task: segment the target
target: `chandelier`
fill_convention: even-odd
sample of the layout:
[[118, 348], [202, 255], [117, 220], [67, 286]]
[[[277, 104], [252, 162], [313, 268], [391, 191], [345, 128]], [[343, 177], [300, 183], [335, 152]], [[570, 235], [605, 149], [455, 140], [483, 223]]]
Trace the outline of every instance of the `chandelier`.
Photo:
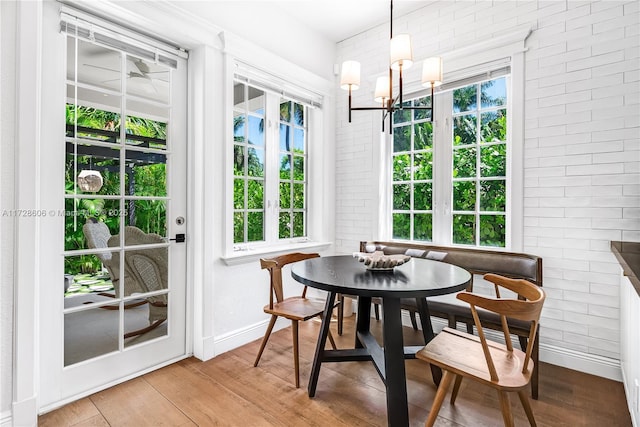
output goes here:
[[[392, 113], [398, 110], [425, 110], [431, 112], [430, 121], [433, 121], [434, 114], [433, 103], [434, 88], [442, 84], [443, 78], [442, 59], [438, 57], [432, 57], [423, 61], [422, 77], [421, 82], [423, 87], [431, 87], [431, 106], [403, 106], [403, 71], [407, 70], [413, 63], [411, 40], [410, 34], [403, 34], [393, 35], [393, 0], [390, 0], [390, 62], [388, 76], [382, 76], [377, 78], [374, 95], [374, 101], [382, 104], [380, 106], [364, 107], [352, 107], [352, 91], [358, 89], [360, 85], [360, 62], [349, 60], [342, 63], [340, 87], [348, 92], [349, 123], [351, 120], [352, 111], [373, 110], [379, 110], [383, 111], [382, 122], [383, 132], [385, 119], [389, 116], [389, 133], [392, 133]], [[399, 93], [394, 99], [393, 92], [394, 71], [398, 71], [399, 79], [398, 78]]]

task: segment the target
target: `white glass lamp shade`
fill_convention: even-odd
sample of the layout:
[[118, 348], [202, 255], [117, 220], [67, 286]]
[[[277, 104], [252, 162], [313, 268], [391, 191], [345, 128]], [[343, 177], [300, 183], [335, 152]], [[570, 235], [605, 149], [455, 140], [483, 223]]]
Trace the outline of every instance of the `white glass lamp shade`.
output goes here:
[[351, 89], [356, 90], [360, 87], [360, 62], [350, 60], [343, 62], [341, 69], [341, 76], [340, 85], [341, 89], [347, 90]]
[[102, 188], [103, 184], [103, 179], [99, 171], [89, 170], [82, 170], [79, 174], [77, 178], [77, 183], [80, 189], [85, 192], [98, 192]]
[[428, 87], [432, 85], [436, 87], [441, 85], [443, 81], [443, 73], [442, 58], [438, 57], [432, 57], [424, 60], [423, 64], [422, 77], [422, 85]]
[[399, 70], [401, 65], [403, 70], [408, 69], [413, 63], [411, 39], [410, 34], [400, 34], [393, 37], [390, 42], [390, 67], [394, 70]]
[[389, 80], [388, 76], [382, 76], [377, 78], [376, 83], [374, 95], [375, 102], [379, 102], [384, 104], [390, 97], [389, 90]]

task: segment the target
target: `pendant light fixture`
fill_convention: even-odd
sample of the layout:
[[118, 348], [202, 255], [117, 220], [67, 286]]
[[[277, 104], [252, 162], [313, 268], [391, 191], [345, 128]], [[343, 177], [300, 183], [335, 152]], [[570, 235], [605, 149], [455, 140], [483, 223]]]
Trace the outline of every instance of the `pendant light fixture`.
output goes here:
[[[358, 89], [360, 85], [360, 62], [349, 60], [342, 63], [340, 87], [348, 92], [349, 123], [351, 120], [351, 112], [357, 110], [379, 110], [383, 111], [382, 122], [382, 128], [384, 132], [384, 121], [389, 116], [389, 132], [392, 132], [392, 113], [398, 110], [425, 110], [431, 112], [430, 121], [433, 121], [434, 112], [433, 105], [434, 88], [442, 84], [443, 78], [442, 59], [438, 57], [429, 58], [423, 61], [422, 78], [422, 85], [431, 89], [431, 106], [403, 106], [403, 72], [413, 64], [411, 38], [409, 34], [400, 34], [393, 36], [393, 0], [390, 0], [390, 58], [388, 76], [379, 77], [376, 82], [374, 97], [375, 102], [379, 102], [382, 106], [368, 107], [352, 107], [352, 91]], [[394, 71], [398, 72], [399, 94], [394, 99], [393, 90]]]

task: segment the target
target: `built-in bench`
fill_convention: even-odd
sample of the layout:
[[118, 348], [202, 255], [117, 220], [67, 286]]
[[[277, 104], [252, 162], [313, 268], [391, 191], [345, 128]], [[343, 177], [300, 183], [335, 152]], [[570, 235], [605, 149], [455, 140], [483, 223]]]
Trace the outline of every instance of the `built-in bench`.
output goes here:
[[[382, 251], [386, 254], [404, 254], [418, 258], [433, 259], [459, 266], [466, 269], [473, 275], [483, 275], [487, 273], [493, 273], [512, 278], [524, 279], [542, 287], [542, 258], [529, 254], [456, 247], [451, 247], [399, 242], [370, 241], [360, 243], [360, 252], [367, 252]], [[474, 322], [469, 305], [455, 298], [455, 294], [428, 298], [429, 315], [446, 319], [449, 327], [455, 328], [458, 322], [466, 324], [468, 332], [472, 333]], [[527, 339], [529, 333], [530, 323], [508, 318], [509, 329], [512, 334], [518, 336], [522, 349], [526, 351]], [[538, 368], [539, 342], [537, 334], [532, 353], [532, 359], [535, 363], [531, 381], [533, 399], [538, 399]], [[497, 315], [478, 309], [479, 315], [484, 327], [502, 331], [500, 319]], [[413, 327], [417, 330], [416, 313], [418, 312], [415, 299], [407, 298], [401, 300], [401, 307], [409, 312]], [[338, 312], [339, 319], [338, 326], [342, 324], [342, 313]]]

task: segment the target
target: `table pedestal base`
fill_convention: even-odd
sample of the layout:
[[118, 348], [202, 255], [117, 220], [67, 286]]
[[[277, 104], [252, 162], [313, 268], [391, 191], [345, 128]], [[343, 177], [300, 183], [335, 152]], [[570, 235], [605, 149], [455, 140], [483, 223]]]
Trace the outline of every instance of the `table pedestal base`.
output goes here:
[[[334, 350], [325, 350], [325, 345], [329, 330], [331, 315], [336, 297], [336, 292], [328, 292], [324, 315], [314, 357], [308, 388], [308, 395], [314, 398], [316, 390], [321, 364], [325, 362], [372, 361], [386, 388], [388, 426], [409, 426], [405, 363], [405, 359], [414, 359], [416, 354], [423, 346], [414, 346], [404, 347], [403, 341], [400, 302], [398, 298], [382, 297], [383, 311], [383, 347], [379, 345], [374, 336], [370, 333], [371, 297], [359, 297], [354, 349]], [[434, 336], [427, 304], [425, 298], [416, 298], [425, 342], [429, 342]], [[431, 366], [434, 379], [438, 384], [442, 373], [438, 368]]]

